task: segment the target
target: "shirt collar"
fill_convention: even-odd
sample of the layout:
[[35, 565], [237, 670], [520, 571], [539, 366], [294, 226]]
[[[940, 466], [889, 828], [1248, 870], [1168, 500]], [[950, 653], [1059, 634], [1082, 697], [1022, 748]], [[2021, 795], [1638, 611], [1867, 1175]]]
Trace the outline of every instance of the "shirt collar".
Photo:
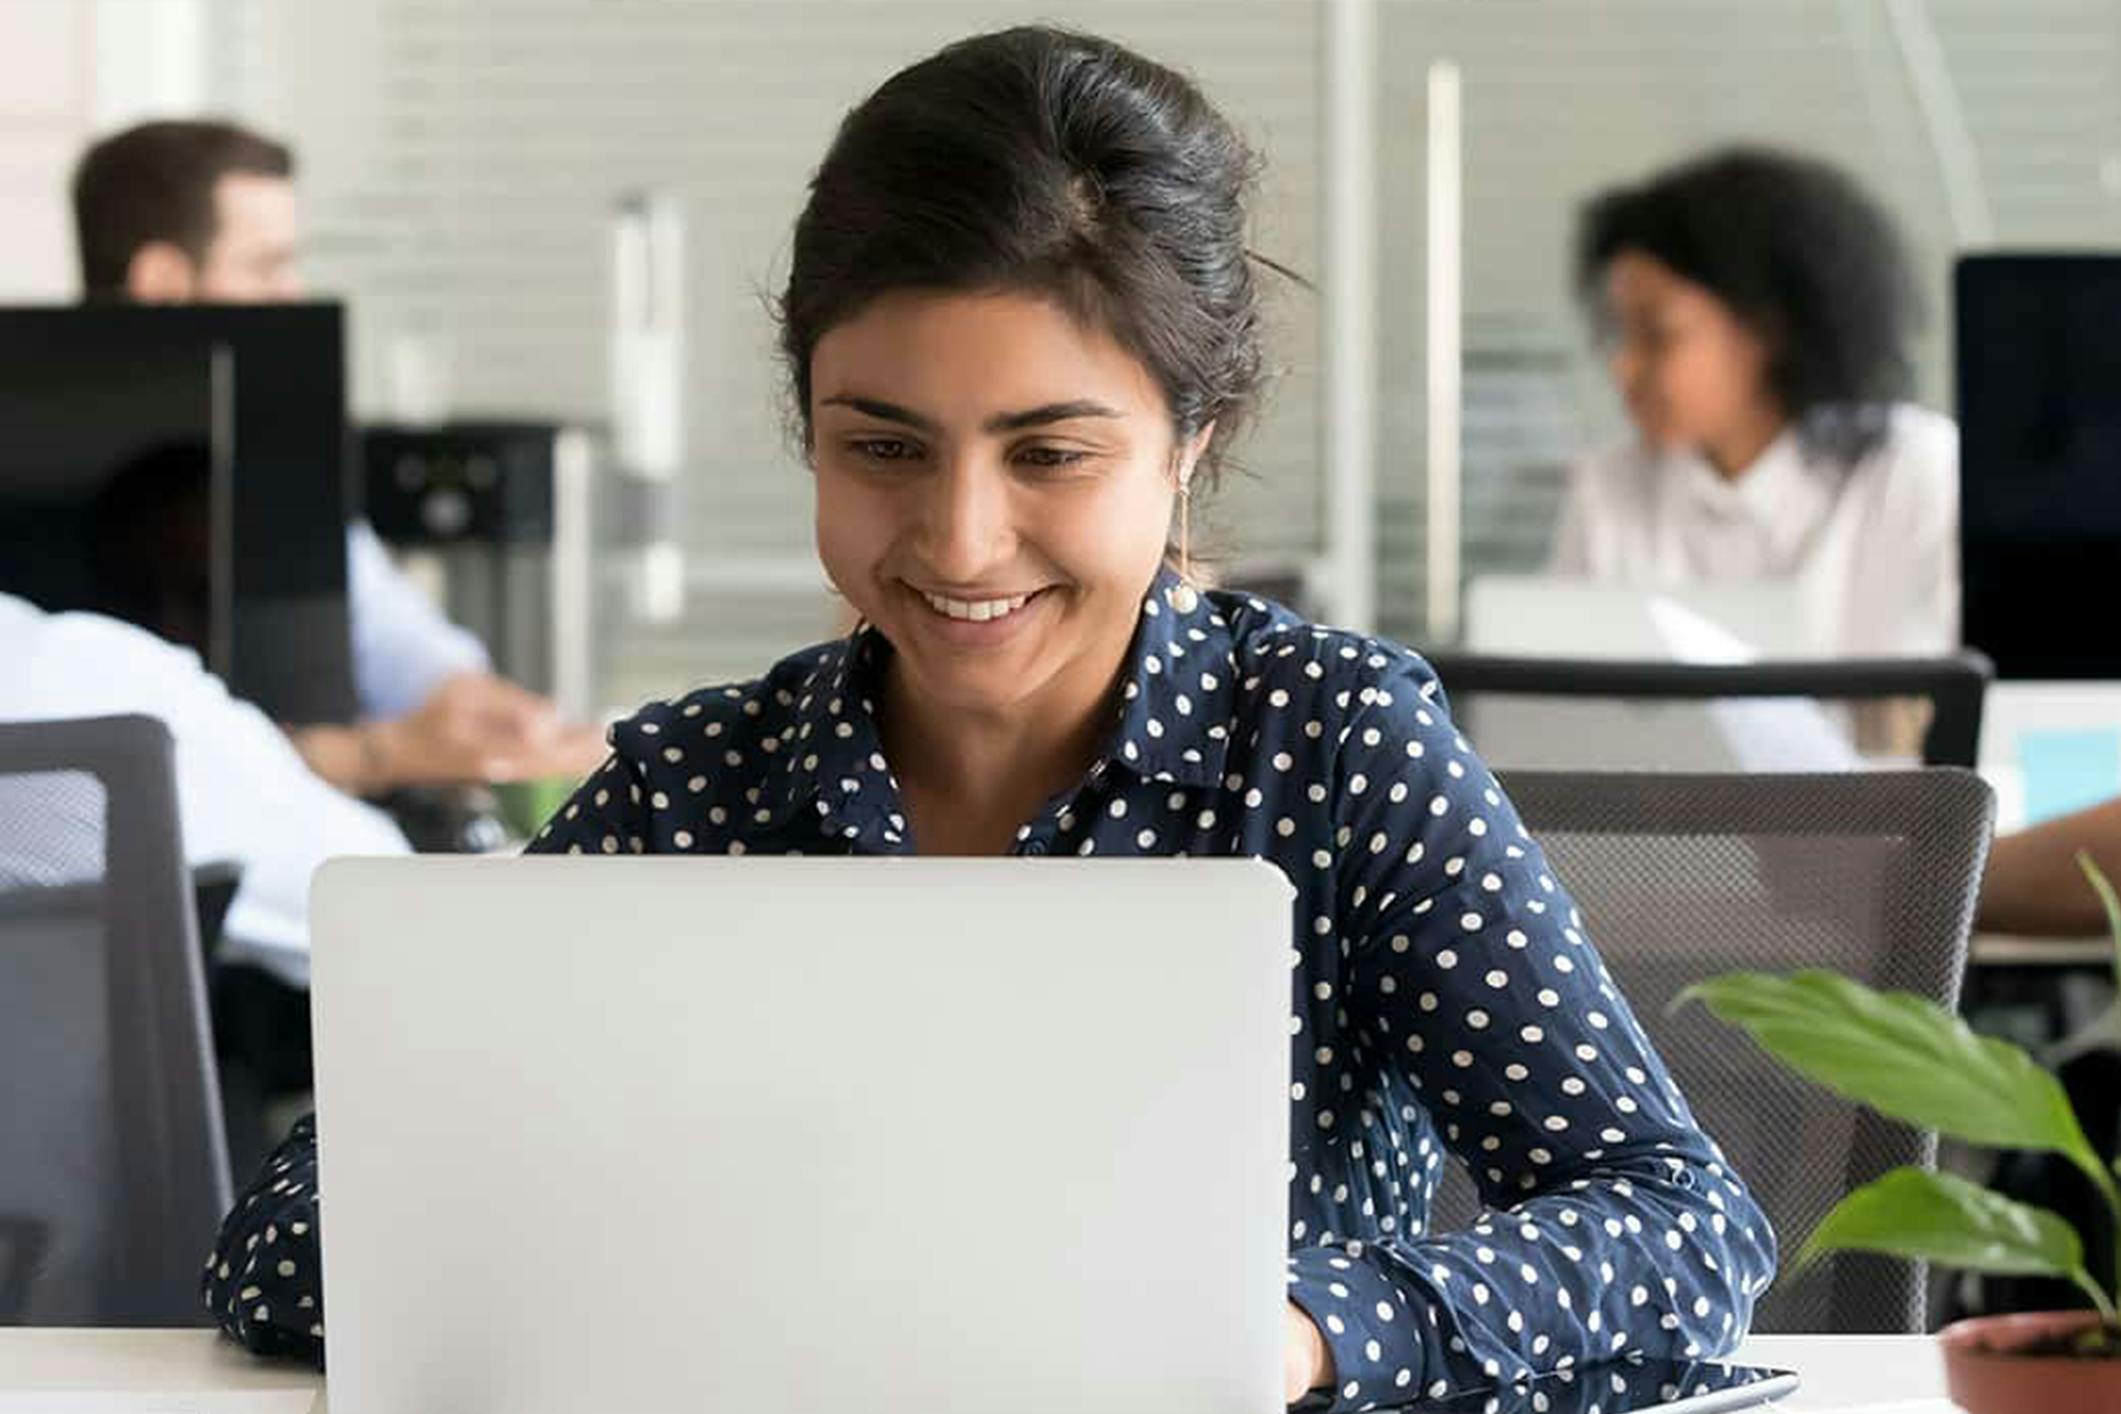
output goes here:
[[1215, 597], [1198, 592], [1167, 567], [1160, 571], [1144, 599], [1122, 693], [1121, 720], [1106, 755], [1143, 779], [1200, 787], [1218, 785], [1223, 777], [1239, 690], [1234, 638]]
[[[825, 832], [868, 843], [880, 853], [904, 844], [907, 826], [896, 808], [896, 782], [888, 774], [875, 721], [874, 685], [885, 642], [866, 625], [848, 637], [814, 650], [813, 664], [791, 695], [788, 748], [781, 753], [781, 767], [765, 782], [770, 798], [762, 802], [770, 827], [784, 827], [807, 815], [819, 819]], [[860, 790], [860, 778], [884, 774], [893, 788], [889, 794]]]
[[[1146, 781], [1201, 787], [1220, 785], [1232, 736], [1239, 689], [1234, 639], [1226, 617], [1214, 598], [1199, 592], [1164, 567], [1144, 597], [1124, 676], [1118, 719], [1093, 775], [1109, 762]], [[808, 814], [822, 820], [826, 831], [856, 840], [873, 834], [880, 849], [903, 843], [906, 822], [877, 792], [849, 789], [862, 775], [886, 770], [875, 718], [875, 700], [890, 644], [872, 627], [864, 626], [847, 638], [813, 650], [813, 662], [783, 706], [791, 714], [778, 770], [767, 779], [769, 824], [785, 825]]]
[[1794, 428], [1786, 429], [1735, 482], [1723, 478], [1699, 455], [1690, 456], [1687, 479], [1693, 502], [1719, 519], [1749, 525], [1762, 537], [1774, 565], [1793, 565], [1835, 502], [1840, 478], [1832, 465], [1808, 456]]
[[1700, 452], [1684, 453], [1685, 479], [1691, 495], [1698, 503], [1727, 518], [1743, 520], [1762, 525], [1772, 525], [1789, 513], [1788, 500], [1794, 495], [1803, 495], [1808, 489], [1805, 463], [1793, 429], [1786, 429], [1735, 479], [1722, 476]]

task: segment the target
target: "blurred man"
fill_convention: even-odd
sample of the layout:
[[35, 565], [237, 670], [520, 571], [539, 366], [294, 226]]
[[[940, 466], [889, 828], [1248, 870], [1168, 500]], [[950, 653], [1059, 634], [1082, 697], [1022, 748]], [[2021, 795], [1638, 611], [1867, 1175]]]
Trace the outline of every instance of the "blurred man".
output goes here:
[[[344, 726], [305, 726], [293, 732], [297, 748], [314, 771], [344, 789], [368, 796], [411, 784], [583, 774], [602, 758], [601, 736], [595, 729], [563, 723], [550, 702], [496, 675], [479, 640], [449, 621], [396, 569], [370, 525], [358, 519], [348, 529], [348, 577], [355, 678], [364, 720]], [[96, 143], [82, 158], [73, 181], [73, 199], [86, 299], [95, 301], [252, 303], [295, 300], [305, 296], [298, 270], [301, 230], [293, 154], [285, 146], [232, 124], [205, 120], [144, 123]]]
[[[180, 834], [189, 863], [241, 862], [242, 880], [224, 924], [223, 961], [253, 964], [298, 988], [308, 981], [307, 891], [315, 867], [334, 854], [403, 854], [410, 846], [387, 815], [330, 787], [304, 765], [284, 734], [253, 706], [230, 695], [193, 653], [130, 623], [94, 613], [50, 614], [23, 599], [0, 592], [0, 651], [10, 668], [0, 676], [0, 723], [139, 714], [160, 719], [173, 740]], [[100, 871], [102, 819], [65, 819], [18, 791], [13, 782], [0, 782], [0, 819], [9, 824], [0, 851], [0, 888], [63, 884]]]

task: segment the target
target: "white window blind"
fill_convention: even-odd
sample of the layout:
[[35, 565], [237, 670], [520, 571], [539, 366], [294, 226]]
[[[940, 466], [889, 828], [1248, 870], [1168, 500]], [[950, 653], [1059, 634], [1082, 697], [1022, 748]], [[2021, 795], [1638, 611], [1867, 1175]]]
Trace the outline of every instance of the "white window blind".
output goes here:
[[[701, 566], [808, 555], [809, 489], [788, 450], [766, 301], [785, 272], [786, 234], [839, 114], [896, 67], [963, 33], [1046, 17], [1109, 33], [1192, 72], [1269, 158], [1256, 245], [1300, 270], [1320, 274], [1321, 17], [1313, 0], [1127, 0], [1041, 5], [1002, 0], [344, 0], [332, 7], [215, 0], [214, 90], [225, 103], [299, 143], [315, 237], [314, 278], [354, 301], [356, 396], [365, 412], [383, 412], [393, 343], [419, 339], [453, 369], [452, 408], [603, 418], [606, 215], [619, 191], [651, 184], [676, 189], [689, 207], [691, 384], [688, 546]], [[1379, 0], [1379, 609], [1387, 632], [1422, 639], [1423, 97], [1429, 64], [1451, 59], [1462, 73], [1465, 144], [1464, 570], [1469, 576], [1541, 564], [1568, 459], [1622, 429], [1568, 282], [1575, 207], [1592, 192], [1723, 141], [1769, 141], [1843, 163], [1892, 210], [1907, 235], [1932, 312], [1918, 355], [1922, 400], [1950, 408], [1948, 275], [1955, 244], [1945, 185], [1906, 47], [1906, 23], [1926, 26], [1961, 116], [1997, 243], [2112, 247], [2121, 237], [2121, 8], [2105, 0]], [[1274, 306], [1284, 379], [1214, 517], [1222, 548], [1246, 556], [1314, 556], [1321, 550], [1317, 307], [1312, 296], [1281, 290]], [[822, 596], [783, 588], [695, 592], [683, 623], [615, 634], [607, 696], [615, 702], [755, 670], [828, 629], [833, 609]]]
[[[1543, 564], [1568, 460], [1623, 428], [1569, 285], [1575, 209], [1587, 195], [1724, 141], [1770, 142], [1818, 154], [1847, 167], [1902, 224], [1931, 312], [1918, 352], [1920, 399], [1950, 409], [1948, 283], [1954, 243], [1943, 180], [1887, 0], [1608, 0], [1579, 4], [1435, 0], [1383, 6], [1383, 284], [1380, 491], [1380, 614], [1386, 631], [1421, 642], [1422, 605], [1424, 74], [1432, 61], [1449, 58], [1461, 69], [1464, 119], [1464, 293], [1463, 567], [1465, 575], [1532, 570]], [[1920, 0], [1903, 8], [1931, 28], [1968, 131], [1999, 244], [2113, 247], [2121, 236], [2121, 8], [2106, 0]]]
[[[1254, 244], [1297, 270], [1311, 269], [1317, 252], [1318, 14], [1306, 0], [1238, 4], [1141, 0], [1070, 4], [741, 0], [701, 5], [617, 0], [342, 0], [330, 7], [222, 0], [217, 80], [230, 105], [298, 145], [312, 236], [311, 281], [352, 301], [354, 399], [364, 415], [387, 413], [393, 351], [411, 343], [452, 370], [447, 406], [459, 413], [503, 411], [599, 421], [605, 416], [608, 214], [621, 192], [650, 185], [674, 191], [686, 205], [690, 355], [686, 542], [692, 561], [717, 585], [691, 594], [682, 624], [626, 627], [615, 637], [602, 696], [615, 703], [762, 670], [780, 655], [829, 634], [834, 613], [821, 589], [726, 588], [728, 564], [810, 558], [810, 487], [787, 442], [782, 382], [767, 305], [785, 276], [788, 236], [811, 175], [843, 113], [895, 69], [958, 36], [1044, 18], [1105, 33], [1188, 70], [1268, 159]], [[1309, 294], [1276, 291], [1277, 356], [1287, 371], [1208, 524], [1243, 553], [1315, 556], [1318, 548], [1316, 309]]]

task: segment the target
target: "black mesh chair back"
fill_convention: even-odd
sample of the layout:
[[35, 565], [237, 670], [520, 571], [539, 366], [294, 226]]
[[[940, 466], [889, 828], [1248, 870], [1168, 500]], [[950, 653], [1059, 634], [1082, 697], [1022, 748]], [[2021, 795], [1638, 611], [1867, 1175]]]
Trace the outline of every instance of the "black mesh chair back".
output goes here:
[[[1911, 700], [1927, 704], [1927, 721], [1920, 727], [1922, 765], [1972, 767], [1976, 765], [1985, 696], [1994, 666], [1972, 650], [1936, 658], [1811, 661], [1780, 660], [1738, 664], [1710, 664], [1505, 657], [1445, 651], [1425, 655], [1439, 677], [1456, 721], [1498, 769], [1535, 767], [1662, 770], [1673, 763], [1657, 756], [1660, 749], [1683, 750], [1684, 733], [1664, 730], [1676, 711], [1708, 704], [1798, 700], [1830, 707], [1877, 705]], [[1652, 723], [1644, 730], [1620, 734], [1623, 741], [1644, 743], [1639, 758], [1617, 759], [1610, 743], [1581, 728], [1579, 710], [1600, 705], [1623, 704]], [[1538, 699], [1539, 714], [1534, 727], [1498, 734], [1482, 715], [1500, 707], [1503, 699]], [[1743, 732], [1757, 717], [1725, 724], [1724, 733]]]
[[0, 1137], [0, 1325], [159, 1326], [200, 1324], [199, 1262], [230, 1199], [229, 1170], [209, 1031], [191, 880], [183, 862], [170, 734], [151, 717], [0, 723]]
[[[1506, 772], [1503, 785], [1577, 905], [1617, 985], [1657, 1047], [1700, 1121], [1765, 1208], [1781, 1243], [1786, 1275], [1761, 1299], [1752, 1329], [1772, 1333], [1920, 1332], [1926, 1325], [1925, 1273], [1918, 1264], [1864, 1256], [1831, 1258], [1802, 1278], [1786, 1274], [1798, 1246], [1840, 1197], [1897, 1165], [1934, 1163], [1936, 1137], [1881, 1118], [1791, 1074], [1697, 1003], [1669, 1015], [1670, 1002], [1688, 985], [1721, 972], [1831, 968], [1875, 988], [1909, 991], [1955, 1008], [1991, 825], [1993, 793], [1969, 771], [1935, 770], [1802, 776]], [[1451, 1165], [1434, 1218], [1439, 1231], [1466, 1225], [1480, 1207], [1462, 1167]]]

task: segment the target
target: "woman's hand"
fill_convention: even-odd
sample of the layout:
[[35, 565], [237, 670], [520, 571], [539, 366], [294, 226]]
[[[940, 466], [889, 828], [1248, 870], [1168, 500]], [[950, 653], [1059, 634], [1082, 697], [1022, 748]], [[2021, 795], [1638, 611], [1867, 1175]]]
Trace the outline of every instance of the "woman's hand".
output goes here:
[[1314, 1389], [1331, 1384], [1334, 1377], [1330, 1352], [1318, 1327], [1293, 1301], [1286, 1306], [1285, 1335], [1285, 1402], [1293, 1405]]

